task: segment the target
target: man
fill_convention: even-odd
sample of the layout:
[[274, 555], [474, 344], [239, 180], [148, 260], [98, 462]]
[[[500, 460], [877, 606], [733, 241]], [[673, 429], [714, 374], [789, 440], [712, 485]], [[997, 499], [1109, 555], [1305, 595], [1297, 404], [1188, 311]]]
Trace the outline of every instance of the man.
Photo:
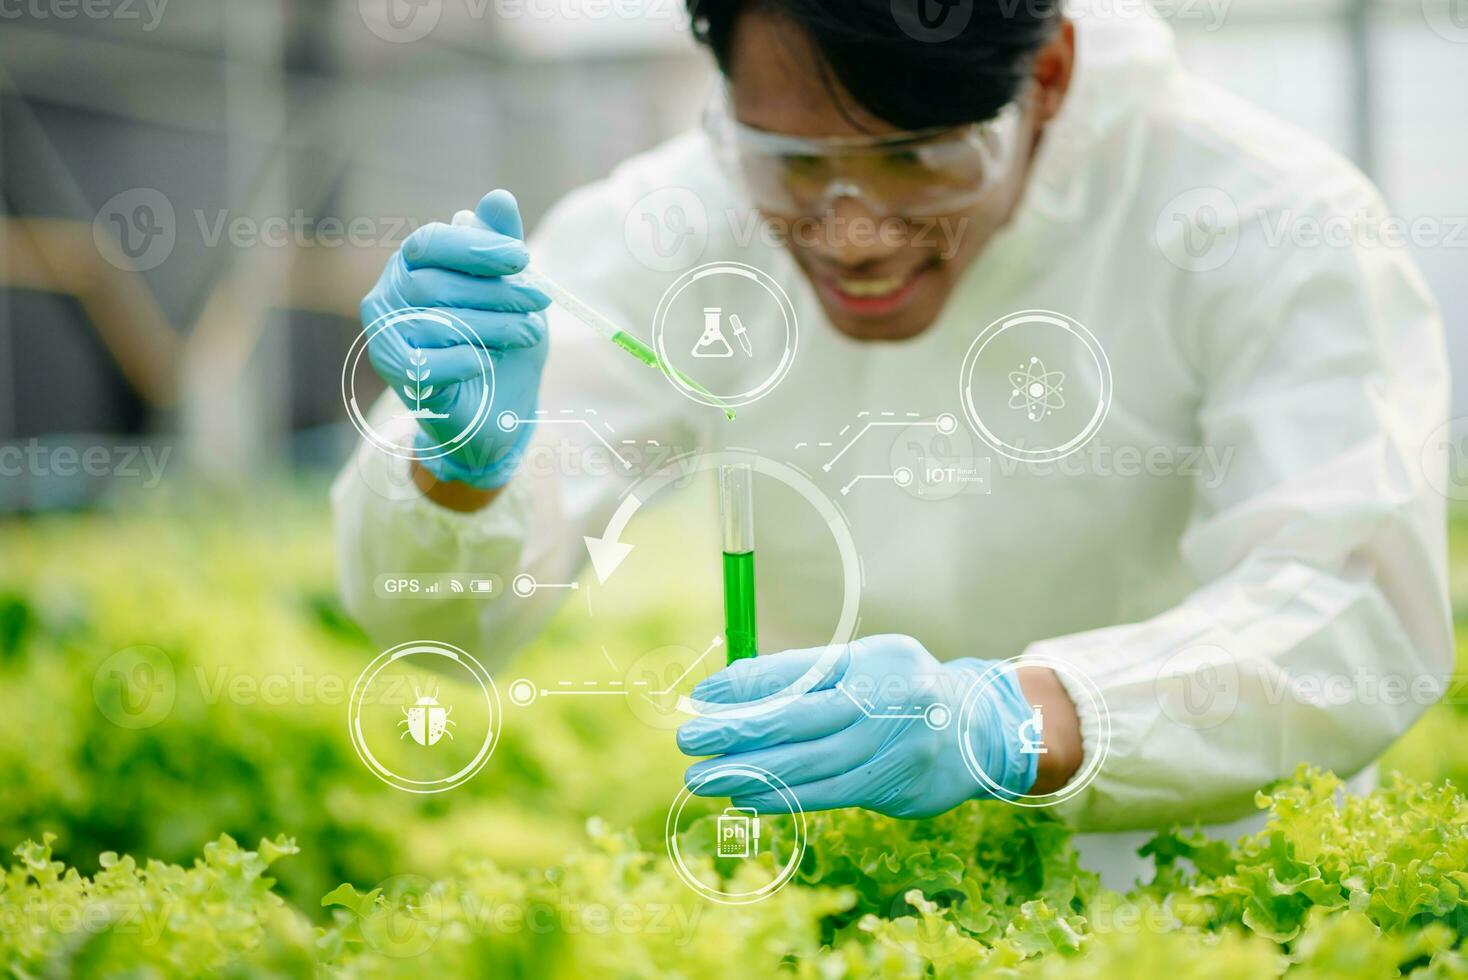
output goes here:
[[[1055, 374], [1026, 363], [980, 364], [966, 390], [1005, 395], [1039, 427], [1064, 404], [1096, 403], [1099, 427], [1068, 467], [993, 466], [991, 492], [926, 499], [879, 483], [843, 498], [865, 568], [859, 640], [825, 649], [832, 612], [816, 598], [841, 588], [826, 526], [797, 502], [759, 512], [760, 570], [799, 581], [761, 594], [761, 657], [729, 667], [693, 692], [704, 713], [678, 732], [696, 789], [760, 809], [782, 808], [767, 781], [707, 774], [731, 762], [777, 776], [806, 810], [860, 805], [901, 817], [939, 813], [975, 796], [1061, 804], [1083, 829], [1115, 830], [1245, 814], [1257, 787], [1307, 762], [1355, 774], [1413, 722], [1431, 697], [1364, 697], [1361, 678], [1394, 678], [1417, 689], [1452, 668], [1443, 507], [1425, 479], [1443, 462], [1423, 447], [1446, 413], [1447, 385], [1440, 319], [1411, 260], [1397, 249], [1300, 246], [1273, 233], [1283, 222], [1385, 212], [1370, 183], [1327, 149], [1181, 70], [1165, 27], [1148, 17], [1067, 19], [1050, 3], [952, 5], [953, 29], [886, 0], [707, 0], [690, 4], [698, 37], [713, 50], [726, 84], [701, 133], [679, 137], [565, 199], [525, 249], [513, 197], [499, 191], [480, 202], [474, 221], [415, 232], [362, 306], [364, 324], [406, 307], [440, 307], [460, 317], [495, 363], [495, 413], [591, 407], [624, 438], [711, 449], [740, 445], [780, 459], [880, 409], [932, 419], [954, 410], [953, 383], [981, 331], [1017, 311], [1048, 310], [1083, 326], [1113, 372]], [[410, 464], [416, 493], [392, 500], [367, 488], [399, 462], [368, 451], [335, 487], [344, 594], [353, 613], [381, 637], [442, 636], [498, 663], [543, 625], [551, 604], [447, 597], [419, 606], [373, 600], [372, 577], [389, 570], [475, 568], [565, 582], [585, 563], [584, 535], [601, 535], [625, 482], [521, 467], [525, 452], [566, 432], [486, 425], [470, 446]], [[516, 275], [531, 262], [645, 337], [675, 274], [636, 258], [623, 232], [642, 200], [673, 188], [711, 214], [702, 261], [733, 260], [767, 272], [787, 295], [802, 327], [787, 377], [730, 423], [572, 324], [556, 327], [547, 362], [546, 296]], [[484, 384], [461, 337], [430, 327], [385, 334], [373, 347], [373, 364], [398, 389], [422, 356], [441, 383], [424, 442], [446, 440]], [[854, 443], [841, 474], [891, 472], [891, 440]], [[774, 227], [818, 230], [775, 241], [741, 240], [735, 215], [755, 207]], [[858, 707], [846, 690], [899, 691], [917, 710], [890, 717]], [[1300, 680], [1357, 684], [1345, 698], [1302, 697]], [[721, 310], [729, 296], [711, 281], [693, 287], [693, 307]], [[925, 724], [935, 705], [964, 724]], [[1184, 465], [1202, 449], [1216, 472]]]

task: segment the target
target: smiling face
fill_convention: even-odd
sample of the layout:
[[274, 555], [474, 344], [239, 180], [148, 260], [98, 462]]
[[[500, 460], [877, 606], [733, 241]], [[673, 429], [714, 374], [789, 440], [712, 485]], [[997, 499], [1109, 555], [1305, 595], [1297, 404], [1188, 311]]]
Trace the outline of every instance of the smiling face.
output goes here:
[[[880, 214], [860, 198], [836, 196], [813, 214], [764, 214], [780, 228], [801, 230], [785, 237], [791, 254], [810, 280], [833, 326], [856, 340], [907, 340], [933, 325], [965, 271], [1012, 214], [1022, 194], [1039, 134], [1058, 108], [1068, 82], [1073, 48], [1072, 26], [1067, 23], [1035, 61], [1035, 85], [1026, 104], [1019, 140], [1007, 174], [1000, 175], [982, 197], [959, 212], [918, 216]], [[794, 22], [778, 14], [755, 9], [739, 17], [731, 47], [728, 82], [733, 114], [744, 125], [770, 133], [809, 138], [874, 137], [902, 132], [863, 109], [824, 68], [818, 49]]]

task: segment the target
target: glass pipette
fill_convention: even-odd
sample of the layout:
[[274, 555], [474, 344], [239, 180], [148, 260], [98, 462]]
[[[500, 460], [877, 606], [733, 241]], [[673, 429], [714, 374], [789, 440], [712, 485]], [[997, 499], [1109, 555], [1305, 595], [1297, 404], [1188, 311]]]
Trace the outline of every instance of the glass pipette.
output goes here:
[[[649, 345], [622, 329], [588, 304], [538, 270], [527, 269], [519, 274], [520, 281], [542, 291], [564, 310], [598, 334], [645, 365], [664, 372], [700, 396], [713, 406], [721, 409], [729, 420], [735, 420], [735, 412], [714, 394], [672, 365], [663, 365], [656, 353]], [[458, 211], [453, 218], [453, 225], [487, 228], [472, 211]]]

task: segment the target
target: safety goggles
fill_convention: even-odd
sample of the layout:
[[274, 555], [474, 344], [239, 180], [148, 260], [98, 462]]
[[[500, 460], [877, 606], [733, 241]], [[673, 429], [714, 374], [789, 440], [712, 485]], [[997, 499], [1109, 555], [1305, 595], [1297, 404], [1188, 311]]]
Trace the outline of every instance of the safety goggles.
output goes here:
[[844, 198], [858, 200], [879, 216], [921, 217], [955, 212], [973, 205], [1008, 174], [1018, 145], [1027, 89], [986, 122], [870, 137], [805, 138], [765, 132], [740, 123], [733, 116], [727, 92], [721, 86], [705, 111], [703, 124], [723, 168], [761, 210], [782, 215], [819, 215]]

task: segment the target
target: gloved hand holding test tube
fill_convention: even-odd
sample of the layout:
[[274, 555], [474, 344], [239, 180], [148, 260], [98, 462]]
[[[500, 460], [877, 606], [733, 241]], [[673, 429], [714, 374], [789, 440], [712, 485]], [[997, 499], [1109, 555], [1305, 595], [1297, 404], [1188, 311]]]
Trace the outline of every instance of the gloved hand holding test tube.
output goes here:
[[[609, 319], [550, 278], [537, 270], [528, 268], [517, 276], [523, 283], [541, 291], [563, 309], [600, 335], [644, 364], [663, 371], [723, 410], [727, 418], [732, 421], [735, 417], [734, 411], [724, 406], [718, 398], [697, 382], [670, 365], [664, 366], [650, 346], [617, 326]], [[488, 228], [472, 211], [460, 210], [454, 216], [451, 224], [461, 227]]]

